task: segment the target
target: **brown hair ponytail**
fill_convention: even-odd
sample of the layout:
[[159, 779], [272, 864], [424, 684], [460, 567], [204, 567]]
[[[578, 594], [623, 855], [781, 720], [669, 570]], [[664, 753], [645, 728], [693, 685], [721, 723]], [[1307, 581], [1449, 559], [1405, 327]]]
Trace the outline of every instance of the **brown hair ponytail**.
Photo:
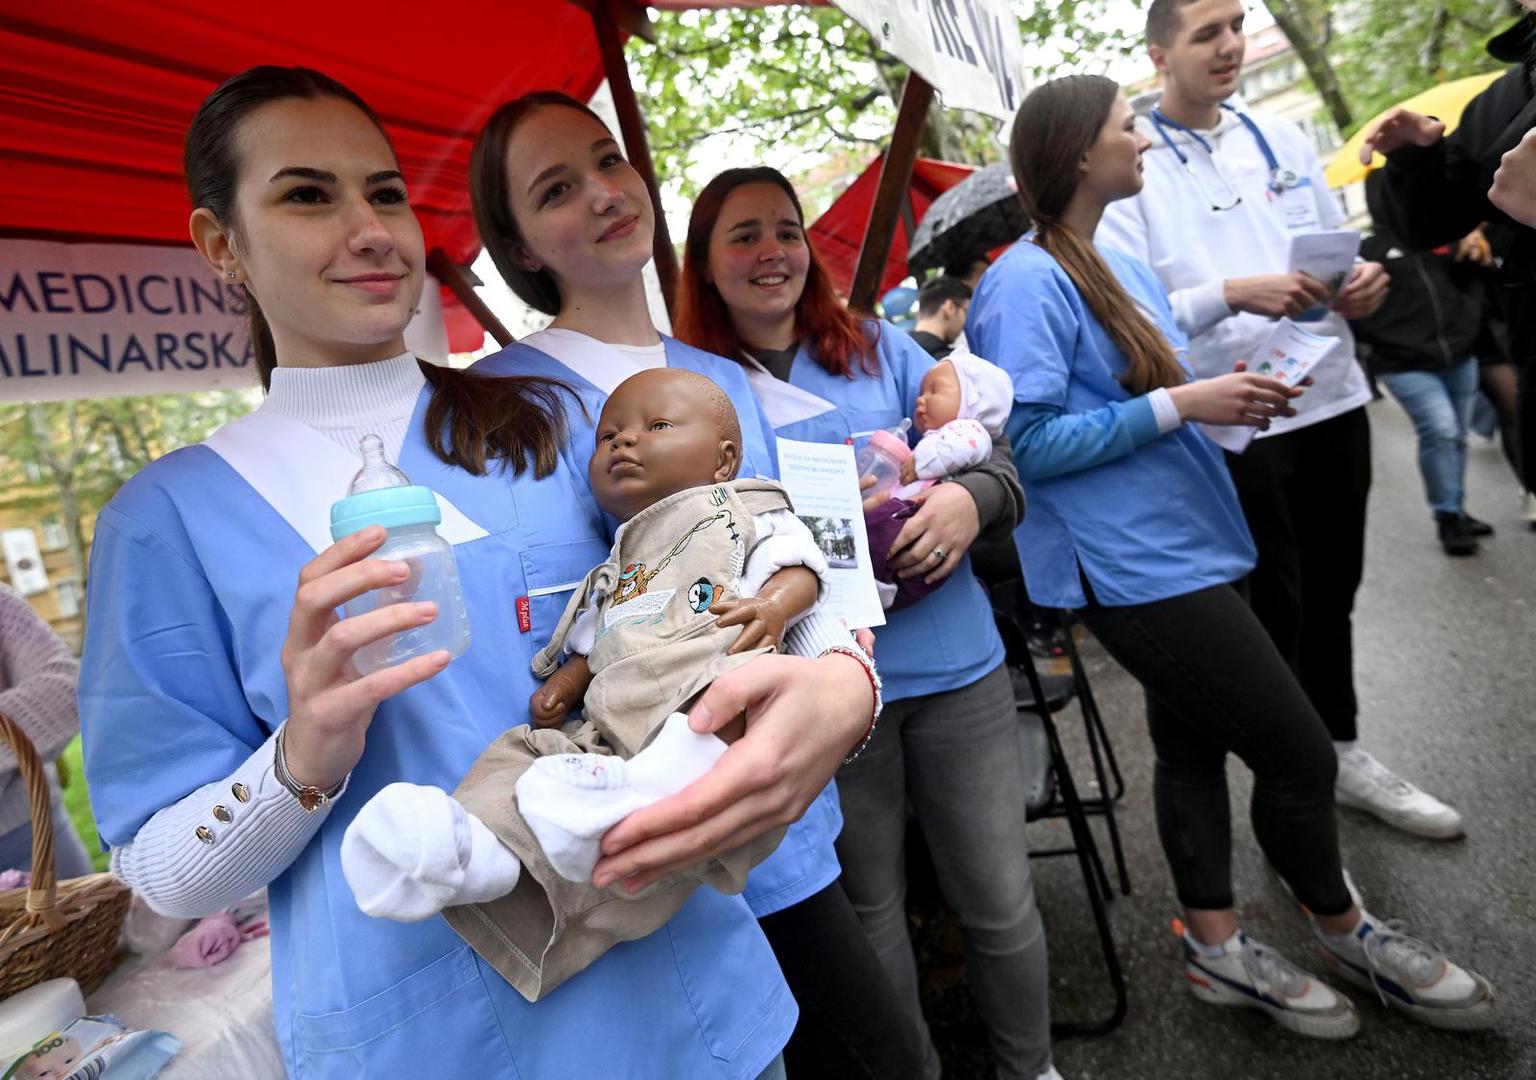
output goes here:
[[485, 375], [417, 361], [432, 390], [424, 419], [428, 444], [439, 458], [474, 475], [485, 475], [491, 465], [519, 476], [531, 463], [534, 475], [541, 478], [555, 471], [560, 450], [569, 435], [565, 409], [572, 403], [586, 415], [585, 407], [564, 382], [545, 377]]
[[1093, 75], [1074, 75], [1044, 83], [1029, 94], [1019, 108], [1011, 131], [1010, 156], [1021, 202], [1036, 231], [1034, 242], [1050, 254], [1069, 276], [1091, 312], [1127, 359], [1127, 368], [1118, 381], [1133, 395], [1182, 384], [1187, 379], [1166, 336], [1151, 322], [1126, 291], [1090, 241], [1065, 224], [1062, 217], [1079, 181], [1081, 159], [1096, 141], [1121, 90], [1113, 80]]

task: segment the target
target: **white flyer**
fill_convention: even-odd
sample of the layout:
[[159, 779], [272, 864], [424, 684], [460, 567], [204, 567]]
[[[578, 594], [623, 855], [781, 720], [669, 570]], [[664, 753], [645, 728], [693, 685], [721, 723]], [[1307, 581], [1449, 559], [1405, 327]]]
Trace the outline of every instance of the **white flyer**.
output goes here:
[[[1313, 334], [1296, 326], [1290, 319], [1282, 318], [1268, 337], [1247, 362], [1247, 371], [1273, 379], [1290, 388], [1298, 385], [1338, 339]], [[1202, 425], [1205, 434], [1224, 449], [1237, 454], [1243, 453], [1257, 433], [1257, 428], [1245, 425]]]
[[1360, 249], [1361, 236], [1357, 230], [1341, 229], [1293, 233], [1291, 237], [1288, 260], [1288, 272], [1301, 271], [1325, 284], [1329, 291], [1329, 302], [1309, 309], [1297, 317], [1297, 321], [1309, 322], [1321, 319], [1327, 312], [1332, 300], [1348, 281]]
[[790, 495], [796, 516], [809, 528], [829, 564], [831, 583], [827, 607], [850, 628], [878, 627], [886, 622], [874, 580], [853, 447], [841, 444], [823, 444], [778, 438], [779, 481]]

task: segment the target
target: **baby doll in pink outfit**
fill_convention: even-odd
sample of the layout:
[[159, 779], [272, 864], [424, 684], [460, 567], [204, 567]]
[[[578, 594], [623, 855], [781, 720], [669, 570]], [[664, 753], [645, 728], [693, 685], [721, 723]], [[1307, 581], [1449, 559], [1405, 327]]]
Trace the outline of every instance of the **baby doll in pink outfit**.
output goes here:
[[1001, 434], [1013, 405], [1012, 379], [995, 364], [969, 353], [955, 353], [931, 367], [922, 381], [913, 419], [921, 438], [909, 460], [902, 466], [901, 481], [904, 485], [950, 477], [985, 462], [991, 455], [994, 436]]

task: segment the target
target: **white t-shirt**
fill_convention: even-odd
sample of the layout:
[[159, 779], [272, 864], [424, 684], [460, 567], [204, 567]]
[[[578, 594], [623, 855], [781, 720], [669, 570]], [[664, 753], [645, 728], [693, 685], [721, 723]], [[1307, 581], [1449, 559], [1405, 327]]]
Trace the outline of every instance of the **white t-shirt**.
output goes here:
[[[1178, 324], [1190, 337], [1189, 361], [1199, 377], [1230, 373], [1236, 361], [1248, 358], [1273, 328], [1274, 319], [1229, 311], [1222, 296], [1225, 279], [1287, 272], [1290, 232], [1286, 225], [1286, 202], [1269, 191], [1270, 168], [1255, 138], [1234, 112], [1223, 108], [1217, 128], [1198, 133], [1213, 149], [1209, 154], [1192, 136], [1165, 123], [1162, 127], [1187, 158], [1194, 178], [1143, 115], [1137, 123], [1153, 144], [1144, 156], [1144, 188], [1138, 196], [1109, 205], [1094, 242], [1126, 253], [1152, 267], [1169, 293]], [[1263, 437], [1301, 428], [1342, 414], [1371, 400], [1368, 385], [1356, 358], [1354, 339], [1345, 319], [1331, 311], [1321, 320], [1302, 324], [1307, 331], [1336, 340], [1312, 373], [1314, 383], [1295, 403], [1296, 417], [1276, 419]], [[1309, 193], [1315, 206], [1289, 207], [1303, 229], [1340, 228], [1344, 216], [1328, 186], [1314, 148], [1299, 127], [1284, 118], [1249, 113], [1281, 165], [1302, 179], [1289, 198], [1302, 200]], [[1241, 203], [1216, 211], [1211, 202], [1226, 206], [1238, 195]]]

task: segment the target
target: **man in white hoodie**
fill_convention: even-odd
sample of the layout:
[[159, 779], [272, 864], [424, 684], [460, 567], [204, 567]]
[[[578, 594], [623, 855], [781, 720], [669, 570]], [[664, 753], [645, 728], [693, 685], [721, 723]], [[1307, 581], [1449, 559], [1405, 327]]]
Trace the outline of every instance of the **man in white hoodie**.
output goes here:
[[[1147, 49], [1160, 75], [1162, 94], [1140, 104], [1138, 122], [1153, 145], [1144, 157], [1145, 185], [1139, 196], [1110, 205], [1095, 240], [1147, 262], [1168, 288], [1179, 325], [1190, 337], [1189, 359], [1199, 378], [1223, 374], [1251, 355], [1281, 316], [1295, 316], [1328, 299], [1327, 287], [1304, 274], [1286, 272], [1292, 234], [1339, 227], [1343, 218], [1312, 145], [1295, 123], [1232, 107], [1245, 48], [1242, 0], [1153, 0], [1147, 11]], [[1461, 833], [1460, 814], [1391, 772], [1357, 743], [1351, 616], [1363, 569], [1366, 504], [1371, 478], [1369, 427], [1364, 407], [1371, 397], [1346, 320], [1371, 314], [1386, 297], [1387, 277], [1380, 264], [1361, 262], [1322, 319], [1305, 324], [1309, 331], [1335, 339], [1291, 418], [1277, 418], [1246, 450], [1227, 459], [1260, 555], [1251, 583], [1252, 605], [1329, 728], [1339, 751], [1338, 799], [1416, 834], [1448, 839]]]

